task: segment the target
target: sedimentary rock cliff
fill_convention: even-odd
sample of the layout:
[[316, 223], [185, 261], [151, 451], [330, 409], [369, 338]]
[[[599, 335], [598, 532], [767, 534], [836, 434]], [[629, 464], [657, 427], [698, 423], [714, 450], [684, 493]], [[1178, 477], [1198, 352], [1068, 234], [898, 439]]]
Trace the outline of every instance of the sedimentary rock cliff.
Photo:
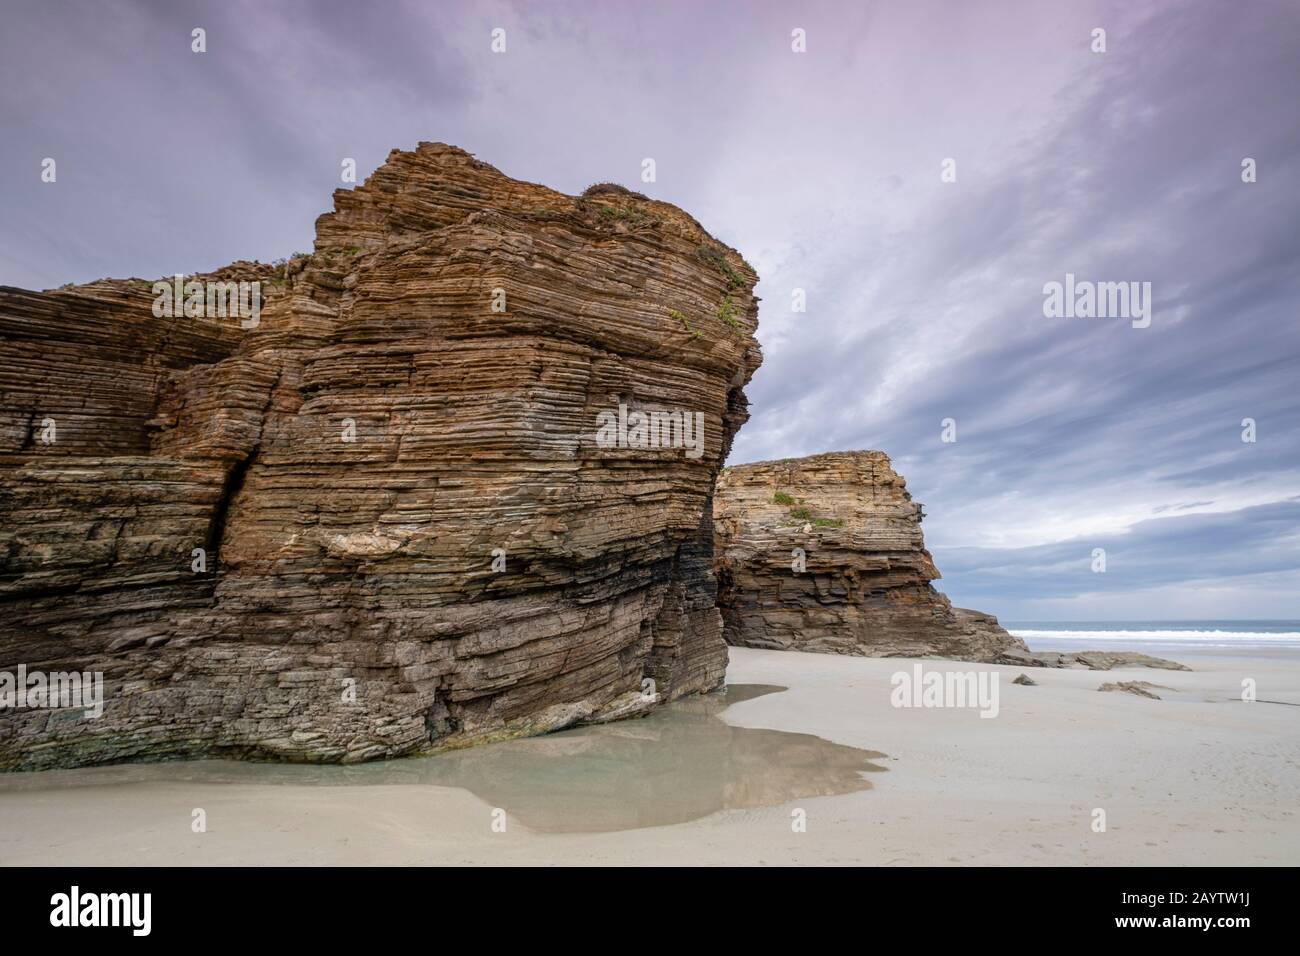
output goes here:
[[[753, 270], [679, 209], [606, 184], [575, 198], [510, 178], [452, 146], [427, 144], [397, 152], [358, 189], [335, 192], [335, 211], [319, 218], [314, 252], [273, 268], [245, 263], [188, 281], [239, 278], [263, 282], [259, 320], [155, 316], [151, 281], [110, 281], [45, 293], [0, 289], [0, 463], [0, 670], [104, 672], [106, 702], [98, 720], [69, 709], [0, 709], [0, 767], [26, 768], [202, 753], [342, 762], [412, 753], [628, 714], [722, 682], [726, 659], [712, 573], [711, 497], [717, 470], [747, 412], [742, 389], [759, 363]], [[662, 411], [648, 430], [639, 413]]]
[[1024, 650], [1024, 644], [1001, 628], [992, 616], [955, 607], [930, 584], [940, 576], [923, 542], [920, 510], [884, 453], [872, 451], [830, 453], [726, 468], [719, 479], [714, 502], [715, 560], [726, 640], [735, 645], [878, 656], [936, 656], [988, 662], [1009, 648]]

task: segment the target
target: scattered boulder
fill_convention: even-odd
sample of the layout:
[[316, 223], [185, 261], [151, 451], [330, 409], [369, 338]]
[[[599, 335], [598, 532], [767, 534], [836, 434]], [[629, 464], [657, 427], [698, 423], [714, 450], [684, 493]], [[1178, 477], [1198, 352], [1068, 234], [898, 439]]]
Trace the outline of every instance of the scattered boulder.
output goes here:
[[1143, 667], [1168, 670], [1191, 671], [1190, 667], [1181, 663], [1136, 652], [1120, 651], [1083, 651], [1075, 654], [1076, 659], [1092, 670], [1110, 670], [1117, 667]]
[[1144, 681], [1126, 681], [1124, 682], [1109, 682], [1101, 685], [1098, 690], [1104, 692], [1124, 692], [1151, 699], [1162, 699], [1152, 691], [1156, 689], [1173, 690], [1170, 688]]
[[1037, 686], [1037, 682], [1023, 673], [1021, 673], [1011, 682], [1014, 684], [1028, 686]]

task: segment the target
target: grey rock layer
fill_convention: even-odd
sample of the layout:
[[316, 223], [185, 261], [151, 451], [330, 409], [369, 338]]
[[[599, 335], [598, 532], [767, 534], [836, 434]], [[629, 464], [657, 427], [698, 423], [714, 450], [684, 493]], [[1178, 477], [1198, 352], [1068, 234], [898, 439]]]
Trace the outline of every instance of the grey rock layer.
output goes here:
[[1004, 650], [995, 660], [996, 663], [1012, 664], [1050, 668], [1086, 668], [1092, 670], [1110, 670], [1114, 668], [1135, 667], [1190, 671], [1190, 667], [1170, 660], [1151, 656], [1139, 652], [1121, 651], [1037, 652], [1015, 649]]

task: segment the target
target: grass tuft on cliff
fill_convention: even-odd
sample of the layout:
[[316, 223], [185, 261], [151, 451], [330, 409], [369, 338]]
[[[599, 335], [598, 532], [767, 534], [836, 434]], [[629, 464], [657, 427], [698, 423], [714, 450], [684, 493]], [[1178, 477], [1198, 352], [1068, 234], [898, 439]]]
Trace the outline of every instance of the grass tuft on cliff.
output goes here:
[[717, 318], [734, 330], [739, 331], [741, 326], [736, 318], [736, 308], [729, 295], [724, 298], [717, 311]]
[[684, 314], [678, 310], [668, 307], [667, 312], [670, 317], [679, 322], [683, 326], [684, 330], [697, 339], [702, 337], [702, 333], [692, 327]]

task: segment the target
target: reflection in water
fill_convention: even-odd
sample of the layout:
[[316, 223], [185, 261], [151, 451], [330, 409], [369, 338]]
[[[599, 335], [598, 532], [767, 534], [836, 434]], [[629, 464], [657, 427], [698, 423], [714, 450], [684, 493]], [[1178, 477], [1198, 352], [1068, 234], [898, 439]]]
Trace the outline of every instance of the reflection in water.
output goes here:
[[494, 807], [504, 807], [527, 827], [544, 832], [596, 832], [680, 823], [723, 810], [772, 806], [803, 797], [843, 794], [871, 788], [863, 773], [886, 769], [870, 761], [884, 754], [827, 741], [812, 735], [728, 726], [717, 715], [729, 705], [787, 689], [773, 685], [729, 685], [724, 691], [674, 702], [643, 718], [587, 727], [432, 756], [349, 766], [275, 764], [212, 760], [128, 765], [0, 776], [0, 791], [141, 783], [210, 783], [338, 785], [416, 784], [465, 788]]

